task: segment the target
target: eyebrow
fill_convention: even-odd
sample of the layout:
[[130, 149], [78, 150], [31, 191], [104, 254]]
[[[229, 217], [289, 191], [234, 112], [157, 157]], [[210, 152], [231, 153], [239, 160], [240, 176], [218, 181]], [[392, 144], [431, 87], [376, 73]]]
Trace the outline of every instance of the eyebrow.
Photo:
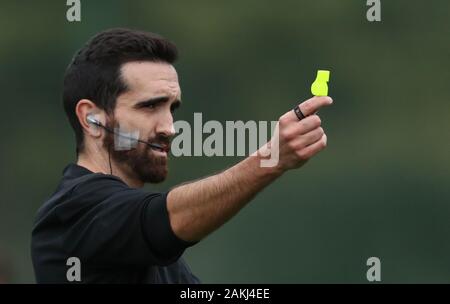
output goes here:
[[[159, 97], [154, 97], [144, 101], [137, 102], [134, 106], [134, 108], [140, 108], [147, 107], [152, 105], [156, 105], [156, 104], [168, 102], [171, 98], [168, 96], [157, 96]], [[172, 105], [173, 107], [178, 108], [181, 104], [181, 100], [176, 98]]]

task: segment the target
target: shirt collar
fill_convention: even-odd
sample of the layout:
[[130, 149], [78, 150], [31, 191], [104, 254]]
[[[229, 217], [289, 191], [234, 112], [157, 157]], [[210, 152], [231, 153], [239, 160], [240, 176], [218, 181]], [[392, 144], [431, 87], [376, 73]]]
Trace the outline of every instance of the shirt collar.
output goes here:
[[78, 165], [73, 163], [71, 163], [64, 168], [63, 173], [64, 178], [66, 178], [70, 179], [75, 178], [88, 174], [92, 174], [93, 172], [84, 167]]

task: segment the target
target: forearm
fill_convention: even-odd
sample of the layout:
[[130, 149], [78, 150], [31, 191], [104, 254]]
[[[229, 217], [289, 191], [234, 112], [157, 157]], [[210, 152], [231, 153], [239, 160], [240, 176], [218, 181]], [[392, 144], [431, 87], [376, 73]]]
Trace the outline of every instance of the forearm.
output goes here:
[[312, 157], [326, 147], [327, 138], [321, 125], [321, 119], [316, 115], [312, 115], [320, 108], [331, 104], [333, 100], [329, 97], [314, 97], [297, 106], [306, 117], [300, 120], [295, 113], [291, 110], [280, 117], [274, 135], [269, 143], [262, 147], [262, 151], [267, 151], [273, 143], [278, 143], [274, 147], [274, 151], [278, 151], [277, 165], [273, 167], [261, 167], [261, 155], [268, 155], [264, 153], [256, 153], [229, 169], [223, 172], [192, 183], [182, 185], [170, 191], [167, 197], [167, 206], [171, 226], [175, 234], [180, 238], [186, 241], [197, 241], [213, 231], [222, 225], [242, 208], [262, 189], [287, 170], [301, 167]]
[[170, 191], [167, 198], [167, 204], [171, 225], [176, 235], [182, 239], [188, 241], [197, 241], [218, 228], [237, 213], [241, 209], [261, 190], [279, 176], [281, 172], [275, 168], [265, 168], [260, 166], [260, 156], [250, 156], [234, 166], [218, 174], [190, 183], [179, 186]]

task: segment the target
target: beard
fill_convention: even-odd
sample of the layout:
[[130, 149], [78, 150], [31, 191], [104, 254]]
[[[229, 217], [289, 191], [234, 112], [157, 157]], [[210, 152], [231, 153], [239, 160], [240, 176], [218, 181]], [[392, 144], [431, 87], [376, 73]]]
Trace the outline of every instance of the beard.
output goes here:
[[[103, 141], [103, 145], [116, 165], [126, 172], [127, 174], [136, 178], [145, 183], [160, 183], [166, 179], [168, 172], [167, 158], [156, 155], [151, 147], [143, 143], [138, 142], [136, 146], [128, 150], [115, 150], [115, 134], [109, 132], [105, 132], [105, 136]], [[146, 141], [150, 142], [169, 143], [169, 139], [166, 137], [159, 137], [158, 140], [152, 139]], [[115, 125], [114, 118], [106, 123], [106, 127], [113, 131], [116, 124]]]

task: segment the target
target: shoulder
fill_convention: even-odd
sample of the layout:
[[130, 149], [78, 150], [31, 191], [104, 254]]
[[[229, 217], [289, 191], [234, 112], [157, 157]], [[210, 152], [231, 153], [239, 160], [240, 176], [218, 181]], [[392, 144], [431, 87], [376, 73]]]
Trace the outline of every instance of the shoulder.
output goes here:
[[50, 220], [65, 221], [70, 218], [77, 217], [93, 208], [102, 208], [102, 206], [109, 206], [143, 201], [147, 196], [158, 195], [162, 193], [148, 192], [141, 189], [131, 188], [119, 178], [112, 175], [97, 173], [88, 174], [69, 180], [62, 181], [58, 189], [42, 206], [38, 211], [36, 219], [36, 224], [43, 219]]
[[138, 189], [133, 189], [129, 187], [122, 180], [115, 176], [98, 173], [94, 173], [86, 175], [74, 179], [72, 184], [65, 190], [72, 196], [83, 195], [90, 195], [95, 194], [96, 196], [109, 195], [113, 193], [122, 191], [131, 190], [140, 190]]

